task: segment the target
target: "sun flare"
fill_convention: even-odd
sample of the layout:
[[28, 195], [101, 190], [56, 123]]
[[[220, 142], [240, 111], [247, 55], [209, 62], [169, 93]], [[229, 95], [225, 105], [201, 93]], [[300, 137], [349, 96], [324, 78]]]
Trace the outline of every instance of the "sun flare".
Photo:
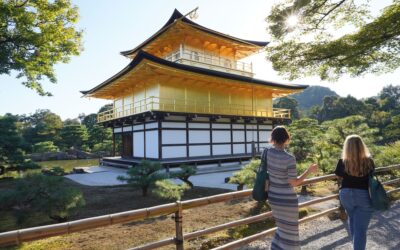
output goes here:
[[299, 20], [298, 16], [296, 15], [292, 15], [287, 18], [286, 23], [288, 27], [292, 28], [298, 24]]

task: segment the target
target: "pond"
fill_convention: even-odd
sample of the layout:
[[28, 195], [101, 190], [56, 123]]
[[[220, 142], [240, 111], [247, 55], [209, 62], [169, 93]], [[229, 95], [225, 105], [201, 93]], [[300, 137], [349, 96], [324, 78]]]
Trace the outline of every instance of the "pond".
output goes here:
[[50, 168], [55, 167], [57, 166], [62, 168], [67, 172], [68, 172], [72, 171], [74, 167], [81, 167], [98, 166], [99, 164], [99, 159], [80, 159], [78, 160], [63, 160], [47, 161], [37, 162], [38, 164], [42, 166], [42, 168]]

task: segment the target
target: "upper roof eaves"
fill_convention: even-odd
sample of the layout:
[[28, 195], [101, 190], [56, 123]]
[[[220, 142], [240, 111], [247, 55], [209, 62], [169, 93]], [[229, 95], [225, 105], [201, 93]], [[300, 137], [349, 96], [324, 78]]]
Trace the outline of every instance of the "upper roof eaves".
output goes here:
[[165, 60], [152, 55], [143, 51], [139, 51], [135, 58], [123, 69], [119, 72], [102, 83], [88, 91], [80, 91], [83, 95], [91, 94], [118, 79], [127, 73], [132, 69], [136, 67], [141, 61], [145, 59], [162, 65], [171, 67], [182, 70], [200, 74], [234, 80], [249, 83], [261, 85], [286, 89], [299, 90], [305, 89], [309, 85], [290, 84], [278, 83], [239, 75], [218, 71], [182, 64], [177, 63]]
[[200, 25], [194, 22], [187, 18], [175, 8], [174, 11], [169, 19], [160, 30], [159, 30], [153, 35], [138, 46], [131, 50], [124, 51], [120, 52], [122, 55], [127, 56], [134, 53], [138, 51], [158, 37], [170, 27], [175, 21], [175, 20], [179, 19], [183, 22], [188, 24], [203, 31], [214, 35], [223, 37], [227, 39], [246, 44], [260, 47], [264, 47], [270, 42], [262, 41], [258, 41], [246, 40], [238, 38], [225, 34], [215, 31]]

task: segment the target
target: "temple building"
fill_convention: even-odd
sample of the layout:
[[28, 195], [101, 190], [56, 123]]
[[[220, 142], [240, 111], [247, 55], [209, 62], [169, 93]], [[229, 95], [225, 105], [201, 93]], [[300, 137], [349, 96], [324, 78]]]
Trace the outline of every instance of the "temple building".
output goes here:
[[175, 10], [164, 26], [152, 36], [133, 49], [121, 52], [123, 56], [130, 58], [131, 62], [121, 71], [97, 86], [87, 91], [82, 91], [84, 96], [109, 100], [113, 102], [113, 109], [98, 114], [98, 123], [113, 129], [114, 152], [115, 157], [103, 158], [103, 164], [132, 164], [144, 159], [160, 161], [164, 165], [178, 165], [183, 162], [197, 164], [213, 162], [238, 161], [248, 159], [267, 145], [272, 126], [290, 123], [290, 110], [273, 108], [273, 98], [285, 96], [302, 91], [307, 85], [282, 84], [254, 78], [253, 65], [240, 60], [254, 54], [261, 52], [268, 42], [246, 40], [230, 36], [201, 26]]

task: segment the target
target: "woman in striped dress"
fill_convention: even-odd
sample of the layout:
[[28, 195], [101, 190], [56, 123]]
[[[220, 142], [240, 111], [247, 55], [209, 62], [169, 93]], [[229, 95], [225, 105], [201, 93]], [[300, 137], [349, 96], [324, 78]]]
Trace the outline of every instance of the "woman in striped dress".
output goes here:
[[316, 164], [312, 164], [301, 176], [297, 177], [296, 164], [296, 160], [294, 156], [285, 151], [285, 146], [290, 142], [290, 136], [284, 126], [276, 126], [271, 133], [271, 142], [274, 146], [269, 148], [267, 154], [267, 167], [269, 174], [270, 185], [268, 193], [269, 195], [268, 200], [278, 228], [276, 232], [271, 245], [271, 249], [281, 249], [285, 250], [300, 249], [298, 221], [298, 199], [294, 187], [300, 185], [309, 173], [316, 172], [318, 168]]

